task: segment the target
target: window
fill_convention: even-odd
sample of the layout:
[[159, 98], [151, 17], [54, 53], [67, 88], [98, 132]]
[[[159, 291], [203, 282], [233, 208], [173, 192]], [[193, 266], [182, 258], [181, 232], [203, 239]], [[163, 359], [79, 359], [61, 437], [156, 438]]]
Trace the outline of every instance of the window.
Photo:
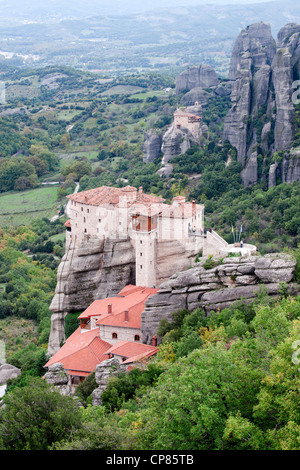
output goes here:
[[140, 336], [139, 335], [135, 335], [134, 337], [134, 341], [140, 341]]
[[118, 337], [117, 333], [113, 332], [112, 335], [112, 339], [117, 339]]
[[87, 210], [87, 213], [89, 213], [89, 207]]
[[81, 207], [81, 211], [83, 212], [83, 207]]
[[142, 240], [140, 240], [140, 244], [142, 244]]
[[86, 217], [84, 217], [84, 224], [86, 221]]
[[140, 256], [143, 256], [143, 254], [144, 253], [140, 252]]
[[142, 269], [142, 265], [140, 265], [140, 269]]

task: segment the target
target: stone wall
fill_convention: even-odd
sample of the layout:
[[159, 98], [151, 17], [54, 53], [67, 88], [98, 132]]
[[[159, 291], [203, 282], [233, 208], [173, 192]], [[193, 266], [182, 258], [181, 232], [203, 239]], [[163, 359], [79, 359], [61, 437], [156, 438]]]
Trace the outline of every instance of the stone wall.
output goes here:
[[152, 337], [156, 334], [161, 318], [172, 320], [172, 313], [182, 308], [191, 310], [201, 307], [208, 316], [210, 311], [223, 310], [242, 298], [248, 301], [254, 300], [259, 290], [264, 287], [269, 296], [277, 296], [282, 282], [286, 283], [292, 296], [300, 293], [300, 285], [292, 282], [296, 263], [295, 259], [286, 254], [268, 254], [262, 257], [257, 256], [243, 257], [230, 257], [219, 260], [219, 264], [209, 269], [205, 269], [205, 260], [195, 264], [191, 269], [174, 274], [169, 280], [162, 284], [157, 294], [152, 296], [147, 299], [141, 321], [142, 341], [150, 345]]

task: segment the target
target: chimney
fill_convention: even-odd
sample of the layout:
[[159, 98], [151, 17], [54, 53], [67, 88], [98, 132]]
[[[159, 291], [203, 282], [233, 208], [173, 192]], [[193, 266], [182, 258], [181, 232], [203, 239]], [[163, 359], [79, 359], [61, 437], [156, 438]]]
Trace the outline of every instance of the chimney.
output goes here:
[[111, 314], [112, 312], [112, 304], [108, 304], [108, 313]]
[[141, 185], [139, 188], [139, 192], [140, 194], [143, 193], [143, 188]]
[[129, 310], [125, 310], [124, 313], [124, 321], [127, 322], [129, 321]]
[[152, 337], [152, 346], [157, 346], [157, 336], [156, 335]]
[[192, 212], [193, 218], [196, 214], [196, 201], [194, 200], [192, 200]]

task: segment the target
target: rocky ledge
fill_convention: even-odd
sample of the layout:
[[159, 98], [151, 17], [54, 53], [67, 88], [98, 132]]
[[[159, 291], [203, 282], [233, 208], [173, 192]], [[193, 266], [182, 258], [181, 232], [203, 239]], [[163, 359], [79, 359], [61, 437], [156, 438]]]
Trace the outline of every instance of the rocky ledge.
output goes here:
[[142, 315], [141, 325], [143, 342], [150, 344], [152, 337], [156, 334], [161, 318], [172, 320], [172, 313], [182, 308], [191, 310], [201, 307], [208, 316], [210, 311], [221, 310], [228, 307], [238, 300], [253, 301], [262, 286], [270, 296], [278, 296], [284, 282], [290, 294], [295, 295], [299, 294], [300, 290], [299, 284], [293, 283], [293, 278], [296, 264], [296, 260], [288, 254], [276, 253], [263, 256], [233, 257], [209, 261], [217, 265], [208, 269], [209, 265], [208, 261], [203, 260], [188, 270], [174, 274], [170, 279], [162, 284], [157, 294], [150, 297], [146, 302], [145, 309]]

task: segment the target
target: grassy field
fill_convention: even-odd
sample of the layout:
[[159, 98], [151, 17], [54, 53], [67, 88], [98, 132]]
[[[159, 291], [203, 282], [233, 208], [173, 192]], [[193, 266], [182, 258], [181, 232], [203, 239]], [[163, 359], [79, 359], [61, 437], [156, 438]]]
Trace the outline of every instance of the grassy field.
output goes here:
[[17, 226], [30, 223], [34, 218], [45, 217], [50, 218], [55, 215], [57, 211], [56, 207], [57, 187], [53, 186], [54, 187], [42, 187], [30, 190], [19, 192], [11, 192], [0, 195], [0, 226], [4, 227], [7, 226]]
[[104, 96], [109, 95], [128, 94], [140, 93], [139, 92], [143, 91], [143, 88], [137, 86], [127, 85], [119, 85], [112, 87], [100, 94]]

